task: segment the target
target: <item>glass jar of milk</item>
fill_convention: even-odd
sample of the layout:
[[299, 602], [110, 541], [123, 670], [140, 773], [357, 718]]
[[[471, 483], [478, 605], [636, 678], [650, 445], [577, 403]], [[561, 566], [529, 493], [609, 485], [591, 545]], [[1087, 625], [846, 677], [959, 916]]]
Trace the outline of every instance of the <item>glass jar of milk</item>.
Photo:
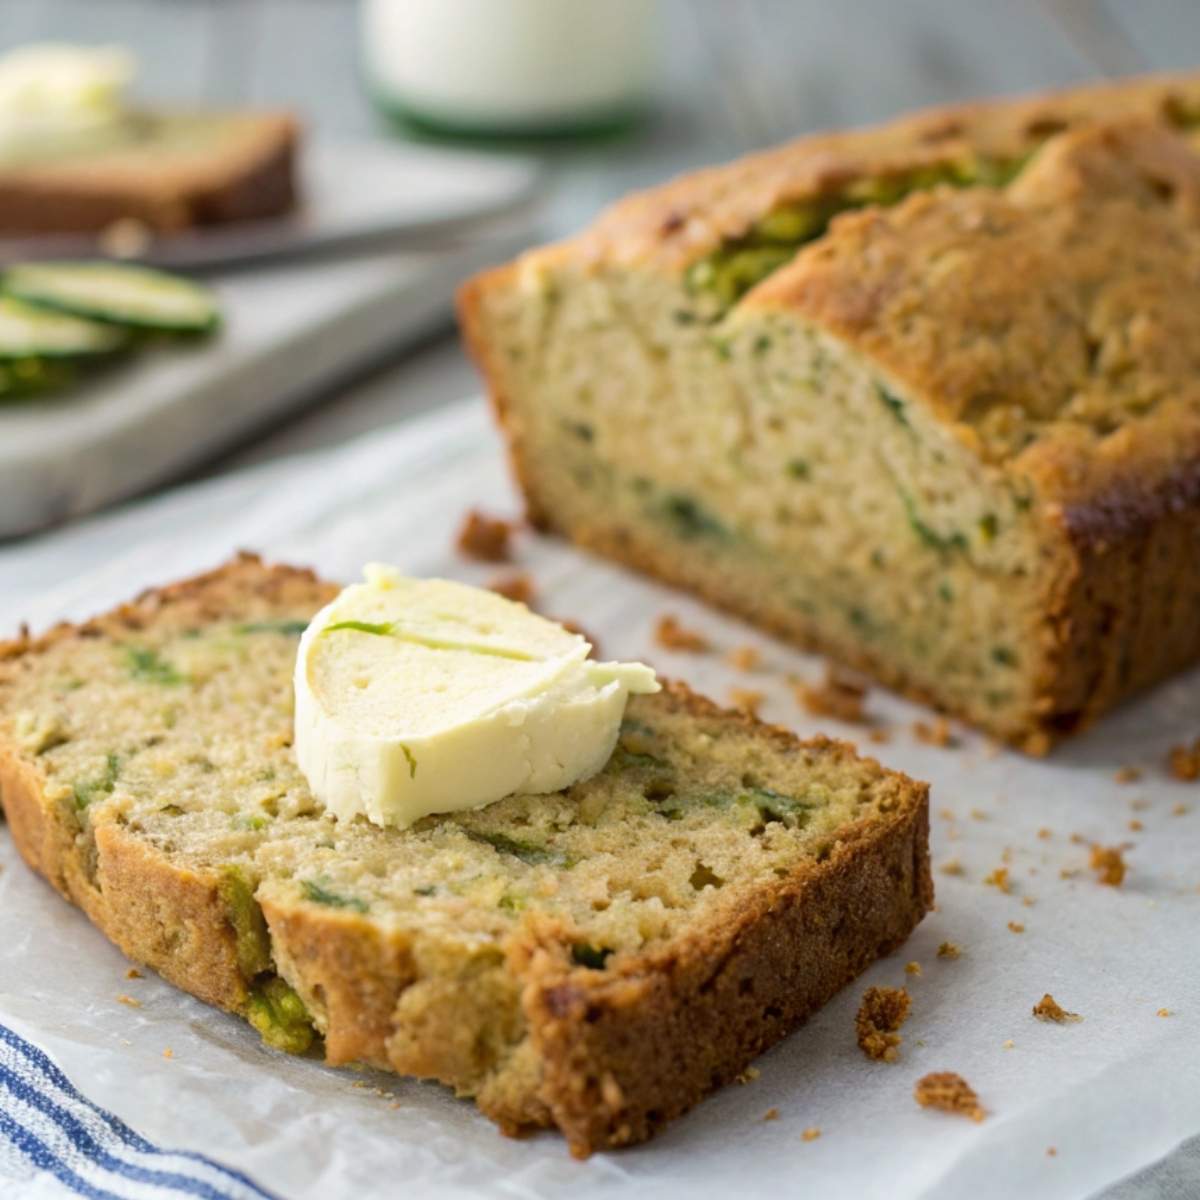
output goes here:
[[618, 127], [637, 115], [646, 104], [655, 72], [659, 6], [657, 0], [361, 0], [362, 55], [367, 83], [377, 103], [388, 113], [440, 132], [508, 136], [549, 136]]

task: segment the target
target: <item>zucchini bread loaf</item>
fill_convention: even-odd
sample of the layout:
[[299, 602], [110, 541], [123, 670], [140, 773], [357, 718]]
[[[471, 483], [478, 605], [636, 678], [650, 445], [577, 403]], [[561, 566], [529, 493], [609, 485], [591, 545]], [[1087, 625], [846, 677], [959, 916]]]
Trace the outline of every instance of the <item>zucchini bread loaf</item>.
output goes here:
[[1200, 76], [1150, 79], [918, 114], [878, 128], [810, 138], [628, 198], [577, 239], [533, 252], [466, 285], [459, 301], [465, 335], [485, 375], [533, 521], [687, 588], [786, 637], [823, 650], [1036, 754], [1134, 692], [1200, 658]]
[[630, 702], [617, 751], [601, 774], [554, 795], [516, 795], [481, 810], [425, 819], [406, 831], [331, 818], [312, 796], [291, 754], [291, 675], [299, 633], [336, 590], [308, 574], [244, 558], [210, 575], [147, 595], [106, 617], [0, 647], [0, 798], [20, 854], [133, 958], [204, 1000], [250, 1019], [270, 1045], [297, 1053], [321, 1048], [328, 1063], [359, 1062], [452, 1085], [508, 1131], [557, 1125], [576, 1154], [638, 1141], [726, 1081], [912, 930], [932, 902], [927, 850], [927, 789], [832, 741], [799, 742], [786, 732], [719, 709], [677, 685]]

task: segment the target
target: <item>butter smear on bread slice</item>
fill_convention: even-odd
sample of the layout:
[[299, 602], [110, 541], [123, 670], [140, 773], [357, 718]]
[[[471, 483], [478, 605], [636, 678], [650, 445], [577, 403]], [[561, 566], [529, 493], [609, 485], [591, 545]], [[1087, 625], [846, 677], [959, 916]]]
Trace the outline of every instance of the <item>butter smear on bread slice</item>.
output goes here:
[[613, 753], [628, 695], [658, 691], [653, 669], [637, 663], [600, 663], [589, 660], [590, 645], [585, 639], [501, 596], [452, 581], [408, 579], [391, 567], [371, 563], [365, 570], [365, 582], [348, 587], [314, 618], [299, 643], [295, 673], [295, 748], [297, 761], [316, 797], [340, 819], [363, 815], [378, 824], [405, 828], [426, 815], [476, 808], [515, 793], [548, 793], [597, 774]]

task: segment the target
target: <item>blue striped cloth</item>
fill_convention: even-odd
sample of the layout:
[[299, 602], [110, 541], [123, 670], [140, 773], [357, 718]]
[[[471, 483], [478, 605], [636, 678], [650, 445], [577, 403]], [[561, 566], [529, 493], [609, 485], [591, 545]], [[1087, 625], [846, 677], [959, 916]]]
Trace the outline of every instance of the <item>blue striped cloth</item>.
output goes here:
[[166, 1200], [187, 1196], [199, 1200], [276, 1200], [243, 1174], [197, 1153], [164, 1149], [143, 1138], [110, 1113], [88, 1100], [43, 1051], [0, 1023], [0, 1196], [20, 1196], [38, 1180], [40, 1196], [55, 1195], [54, 1180], [62, 1197], [82, 1196], [94, 1200]]

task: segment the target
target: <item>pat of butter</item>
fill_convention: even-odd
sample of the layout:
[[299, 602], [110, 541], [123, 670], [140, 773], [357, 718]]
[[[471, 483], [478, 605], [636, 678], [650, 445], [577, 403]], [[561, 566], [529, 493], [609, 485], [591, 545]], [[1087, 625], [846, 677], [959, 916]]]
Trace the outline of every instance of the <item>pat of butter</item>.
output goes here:
[[300, 641], [295, 671], [295, 753], [314, 795], [340, 819], [362, 814], [377, 824], [406, 827], [426, 815], [480, 807], [516, 792], [553, 792], [599, 772], [614, 749], [628, 694], [658, 691], [653, 669], [637, 663], [599, 663], [588, 659], [589, 642], [504, 597], [452, 581], [407, 579], [392, 568], [372, 563], [365, 570], [365, 582], [348, 587], [313, 619]]
[[88, 46], [53, 43], [41, 43], [22, 46], [0, 57], [0, 154], [45, 153], [49, 149], [44, 143], [70, 139], [86, 139], [124, 119], [125, 93], [136, 72], [136, 59], [125, 49], [114, 46]]

